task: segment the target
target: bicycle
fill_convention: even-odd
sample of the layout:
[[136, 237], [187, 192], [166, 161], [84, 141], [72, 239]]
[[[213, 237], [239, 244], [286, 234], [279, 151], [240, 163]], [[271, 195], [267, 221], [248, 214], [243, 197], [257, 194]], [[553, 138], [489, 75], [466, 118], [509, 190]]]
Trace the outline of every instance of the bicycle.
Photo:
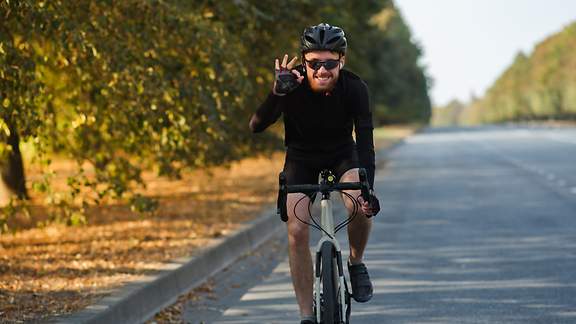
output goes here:
[[[334, 234], [349, 224], [358, 213], [358, 200], [342, 190], [361, 190], [361, 195], [365, 201], [369, 201], [369, 187], [365, 169], [359, 168], [359, 182], [335, 183], [335, 177], [330, 170], [323, 170], [320, 174], [320, 184], [287, 185], [285, 176], [282, 171], [279, 176], [279, 187], [277, 212], [285, 223], [288, 219], [286, 202], [288, 193], [300, 192], [309, 195], [322, 194], [320, 224], [311, 216], [313, 224], [303, 221], [296, 216], [299, 220], [322, 231], [322, 235], [316, 247], [314, 291], [314, 311], [317, 323], [326, 324], [334, 324], [349, 323], [351, 311], [351, 296], [344, 273], [340, 246]], [[335, 226], [330, 195], [334, 191], [340, 191], [354, 201], [354, 208], [352, 216]], [[309, 211], [313, 199], [310, 200]], [[295, 204], [297, 205], [303, 198]]]

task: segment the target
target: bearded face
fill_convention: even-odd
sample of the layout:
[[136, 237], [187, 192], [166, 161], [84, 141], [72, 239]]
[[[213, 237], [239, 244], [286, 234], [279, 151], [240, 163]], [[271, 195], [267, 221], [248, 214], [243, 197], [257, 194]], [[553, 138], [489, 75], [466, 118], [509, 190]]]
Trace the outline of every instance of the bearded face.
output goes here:
[[341, 67], [344, 62], [344, 56], [341, 57], [339, 53], [327, 51], [313, 51], [305, 54], [304, 57], [305, 61], [307, 78], [311, 88], [315, 92], [323, 93], [330, 92], [336, 85]]

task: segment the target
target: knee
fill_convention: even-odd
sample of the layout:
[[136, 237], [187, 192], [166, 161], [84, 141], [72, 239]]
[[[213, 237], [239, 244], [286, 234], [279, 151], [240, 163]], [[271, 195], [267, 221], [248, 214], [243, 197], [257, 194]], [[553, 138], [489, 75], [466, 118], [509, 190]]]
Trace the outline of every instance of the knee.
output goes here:
[[310, 217], [308, 210], [309, 198], [300, 193], [288, 194], [287, 206], [289, 219], [287, 225], [289, 241], [290, 247], [295, 247], [308, 246], [308, 240], [309, 230], [308, 225], [301, 221], [309, 221]]
[[291, 248], [293, 247], [297, 248], [303, 246], [308, 247], [309, 235], [309, 230], [307, 225], [299, 222], [297, 223], [292, 223], [288, 224], [288, 232], [289, 244]]
[[354, 212], [356, 212], [356, 215], [363, 215], [360, 203], [357, 199], [360, 195], [360, 191], [348, 191], [349, 196], [343, 194], [342, 196], [344, 203], [349, 215], [353, 215]]

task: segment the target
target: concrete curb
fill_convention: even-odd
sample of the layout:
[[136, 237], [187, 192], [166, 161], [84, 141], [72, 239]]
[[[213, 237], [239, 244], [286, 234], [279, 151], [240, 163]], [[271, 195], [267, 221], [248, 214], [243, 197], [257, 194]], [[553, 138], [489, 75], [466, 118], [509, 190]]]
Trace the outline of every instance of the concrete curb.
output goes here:
[[128, 284], [120, 288], [111, 295], [77, 313], [55, 320], [55, 322], [64, 324], [73, 323], [141, 323], [150, 318], [158, 311], [176, 301], [178, 297], [204, 282], [209, 277], [228, 266], [243, 255], [250, 252], [279, 233], [284, 227], [278, 216], [267, 209], [264, 215], [243, 225], [231, 235], [217, 240], [190, 257], [175, 260], [167, 264], [156, 274], [152, 276], [145, 276], [140, 280]]

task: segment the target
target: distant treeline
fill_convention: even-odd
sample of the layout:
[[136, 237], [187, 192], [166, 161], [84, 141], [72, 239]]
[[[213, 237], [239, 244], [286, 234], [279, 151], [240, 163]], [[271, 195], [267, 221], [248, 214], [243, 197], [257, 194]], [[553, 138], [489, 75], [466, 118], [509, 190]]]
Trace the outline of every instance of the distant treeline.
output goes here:
[[524, 121], [550, 119], [576, 119], [576, 22], [536, 45], [534, 51], [528, 56], [521, 52], [516, 57], [513, 63], [495, 82], [482, 98], [473, 100], [468, 105], [454, 101], [446, 107], [434, 109], [434, 124], [469, 124], [494, 123], [508, 121]]
[[[430, 115], [426, 76], [417, 62], [421, 51], [411, 40], [410, 33], [391, 0], [341, 1], [250, 1], [204, 1], [154, 0], [98, 1], [94, 0], [54, 1], [0, 0], [0, 166], [3, 181], [12, 193], [26, 199], [29, 188], [50, 194], [49, 177], [26, 186], [19, 147], [23, 141], [33, 146], [36, 160], [49, 164], [51, 153], [57, 153], [78, 161], [78, 168], [69, 179], [70, 193], [59, 193], [55, 203], [82, 198], [84, 203], [97, 203], [105, 196], [122, 197], [131, 194], [131, 184], [143, 182], [140, 175], [143, 169], [155, 169], [158, 174], [177, 177], [183, 169], [219, 164], [279, 146], [279, 137], [273, 132], [255, 137], [248, 131], [247, 121], [272, 86], [274, 59], [284, 54], [298, 55], [299, 38], [304, 27], [324, 22], [344, 27], [349, 41], [348, 67], [366, 79], [372, 92], [376, 118], [379, 123], [406, 122], [426, 122]], [[88, 201], [79, 196], [82, 187], [90, 187], [96, 194], [96, 199]], [[80, 166], [87, 162], [94, 168], [95, 176], [87, 177]]]

